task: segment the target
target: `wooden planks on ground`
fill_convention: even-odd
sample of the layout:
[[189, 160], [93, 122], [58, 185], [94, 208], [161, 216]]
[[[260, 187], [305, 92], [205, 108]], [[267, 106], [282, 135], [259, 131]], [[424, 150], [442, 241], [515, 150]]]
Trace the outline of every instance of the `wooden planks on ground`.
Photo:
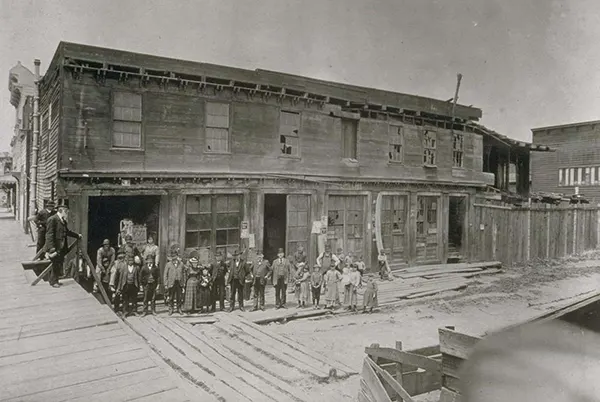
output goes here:
[[407, 279], [429, 275], [444, 274], [454, 273], [471, 272], [479, 272], [484, 270], [481, 268], [477, 267], [475, 268], [441, 268], [433, 270], [426, 270], [418, 272], [408, 273], [402, 273], [398, 274], [399, 278]]
[[467, 263], [457, 263], [445, 264], [427, 265], [404, 268], [393, 273], [397, 274], [403, 273], [407, 274], [416, 273], [421, 273], [431, 271], [444, 270], [448, 271], [458, 269], [467, 269], [478, 268], [480, 269], [497, 268], [501, 267], [502, 263], [499, 261], [488, 261], [490, 262]]
[[490, 268], [473, 272], [451, 273], [444, 273], [429, 275], [422, 276], [427, 279], [432, 279], [451, 278], [456, 277], [469, 278], [480, 275], [488, 275], [501, 273], [504, 271], [499, 268]]

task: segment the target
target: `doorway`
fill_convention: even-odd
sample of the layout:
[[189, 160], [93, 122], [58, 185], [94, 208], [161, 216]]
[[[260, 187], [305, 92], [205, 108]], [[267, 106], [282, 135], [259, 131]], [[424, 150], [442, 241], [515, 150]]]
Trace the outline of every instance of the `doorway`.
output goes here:
[[455, 262], [459, 262], [462, 258], [462, 250], [464, 242], [464, 228], [466, 216], [466, 197], [462, 196], [449, 196], [448, 231], [448, 263]]
[[88, 253], [93, 263], [96, 264], [96, 252], [101, 246], [104, 239], [109, 239], [112, 247], [118, 249], [118, 241], [120, 230], [120, 222], [124, 219], [129, 219], [136, 225], [146, 225], [146, 231], [147, 235], [153, 234], [155, 243], [159, 242], [158, 235], [159, 214], [160, 202], [160, 196], [90, 196], [89, 201], [88, 224]]
[[264, 211], [264, 234], [263, 249], [264, 257], [270, 261], [276, 258], [278, 248], [286, 249], [287, 205], [287, 196], [284, 194], [265, 194]]
[[416, 243], [416, 262], [420, 264], [429, 263], [436, 263], [441, 262], [439, 257], [438, 214], [438, 208], [439, 196], [418, 196], [417, 201], [417, 215], [416, 220], [417, 224]]

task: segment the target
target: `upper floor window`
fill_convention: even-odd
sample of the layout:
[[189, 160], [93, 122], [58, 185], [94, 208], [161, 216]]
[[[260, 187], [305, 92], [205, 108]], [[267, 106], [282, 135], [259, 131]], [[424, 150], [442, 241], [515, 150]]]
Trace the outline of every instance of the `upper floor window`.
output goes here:
[[280, 147], [281, 153], [285, 155], [296, 156], [300, 156], [299, 147], [300, 115], [300, 113], [285, 111], [281, 111], [280, 116]]
[[230, 152], [230, 140], [229, 136], [230, 122], [230, 109], [229, 104], [214, 102], [206, 102], [206, 151], [208, 152], [225, 153]]
[[389, 129], [389, 142], [388, 155], [389, 161], [398, 162], [403, 162], [404, 150], [404, 126], [398, 126], [390, 125], [388, 131]]
[[564, 168], [560, 168], [558, 171], [559, 186], [577, 186], [600, 185], [600, 166], [595, 166], [593, 167], [584, 167]]
[[357, 142], [358, 120], [342, 118], [342, 140], [343, 158], [357, 160]]
[[137, 93], [121, 92], [113, 92], [113, 147], [122, 148], [141, 148], [142, 140], [142, 95]]
[[462, 168], [464, 161], [464, 135], [461, 133], [453, 133], [453, 167]]
[[423, 132], [423, 162], [425, 165], [434, 166], [436, 165], [436, 153], [437, 139], [436, 132], [426, 128]]

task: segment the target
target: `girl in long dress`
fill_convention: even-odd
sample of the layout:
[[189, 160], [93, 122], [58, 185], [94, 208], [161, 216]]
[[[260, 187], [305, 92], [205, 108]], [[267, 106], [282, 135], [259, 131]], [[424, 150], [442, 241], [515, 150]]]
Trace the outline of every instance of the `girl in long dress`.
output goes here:
[[373, 312], [373, 308], [377, 307], [378, 303], [377, 297], [378, 289], [378, 285], [373, 277], [368, 277], [366, 288], [363, 297], [363, 313], [366, 313], [368, 308], [370, 314]]
[[211, 276], [208, 267], [204, 266], [199, 280], [198, 295], [198, 304], [202, 313], [206, 307], [206, 312], [208, 313], [212, 303], [211, 298], [211, 290], [210, 286], [211, 282]]
[[331, 266], [324, 276], [325, 292], [325, 296], [326, 306], [325, 308], [329, 309], [333, 309], [334, 303], [339, 302], [339, 283], [342, 279], [342, 274], [337, 270], [336, 270], [335, 266]]
[[303, 269], [303, 273], [301, 279], [300, 287], [301, 287], [300, 291], [301, 295], [301, 301], [302, 307], [306, 307], [307, 306], [309, 302], [310, 288], [310, 275], [308, 266], [304, 266]]
[[197, 257], [194, 255], [189, 258], [188, 265], [187, 280], [185, 288], [183, 311], [187, 314], [193, 313], [199, 310], [198, 295], [198, 289], [200, 273], [200, 270]]
[[351, 264], [350, 279], [351, 290], [350, 303], [350, 309], [356, 313], [357, 307], [357, 301], [358, 289], [361, 285], [361, 278], [360, 274], [357, 269], [357, 264]]

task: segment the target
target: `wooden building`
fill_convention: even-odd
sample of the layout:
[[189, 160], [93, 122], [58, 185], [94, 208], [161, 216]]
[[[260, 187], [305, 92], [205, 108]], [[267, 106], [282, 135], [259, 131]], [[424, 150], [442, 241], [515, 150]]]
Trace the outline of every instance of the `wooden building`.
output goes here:
[[591, 202], [600, 203], [600, 121], [588, 121], [555, 126], [536, 128], [532, 129], [533, 141], [542, 141], [555, 148], [556, 152], [549, 154], [536, 154], [532, 160], [532, 182], [534, 191], [539, 192], [562, 194], [568, 196], [575, 194], [576, 190]]
[[340, 248], [374, 263], [379, 248], [389, 249], [394, 264], [440, 263], [453, 254], [466, 261], [472, 258], [460, 248], [470, 242], [469, 218], [475, 195], [489, 183], [489, 175], [483, 172], [483, 138], [487, 131], [473, 123], [481, 117], [480, 109], [457, 105], [452, 119], [452, 102], [330, 82], [263, 70], [253, 71], [62, 42], [59, 46], [40, 86], [42, 126], [38, 199], [68, 197], [74, 229], [87, 235], [88, 247], [95, 250], [106, 236], [115, 242], [120, 219], [128, 218], [156, 233], [163, 258], [169, 245], [175, 242], [185, 248], [233, 249], [253, 245], [271, 259], [282, 246], [291, 255], [300, 244], [305, 246], [312, 262], [318, 254], [320, 222], [326, 223], [326, 236], [334, 251]]

